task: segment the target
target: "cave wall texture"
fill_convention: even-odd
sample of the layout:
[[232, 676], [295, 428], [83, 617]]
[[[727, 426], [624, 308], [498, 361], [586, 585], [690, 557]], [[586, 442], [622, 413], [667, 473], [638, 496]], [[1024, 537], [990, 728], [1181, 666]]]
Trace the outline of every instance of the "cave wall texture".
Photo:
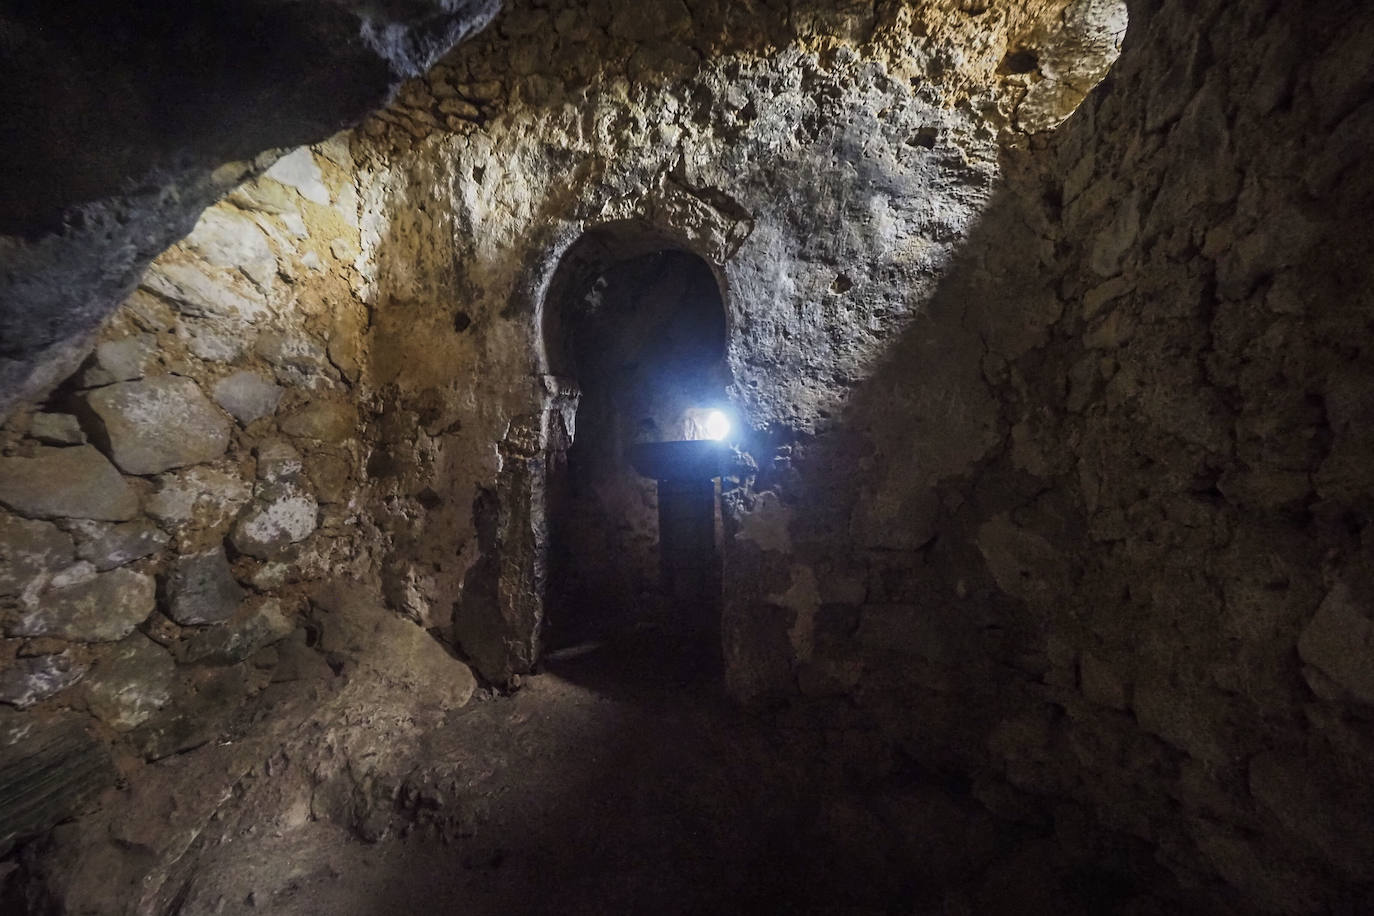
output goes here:
[[[472, 676], [421, 629], [453, 645], [487, 681], [512, 685], [537, 663], [547, 533], [547, 470], [575, 430], [576, 387], [548, 357], [548, 306], [569, 256], [599, 268], [662, 246], [695, 253], [713, 265], [727, 308], [729, 394], [758, 472], [725, 482], [726, 684], [744, 702], [863, 723], [923, 767], [968, 778], [975, 796], [1001, 817], [1052, 825], [1063, 844], [1085, 848], [1134, 837], [1197, 894], [1241, 892], [1251, 908], [1275, 912], [1359, 911], [1371, 902], [1371, 747], [1370, 462], [1371, 175], [1359, 167], [1374, 130], [1374, 17], [1359, 5], [1162, 0], [1121, 8], [1101, 0], [1030, 3], [539, 3], [514, 1], [486, 32], [446, 57], [355, 131], [293, 154], [204, 214], [189, 237], [155, 261], [75, 375], [7, 421], [0, 460], [7, 635], [0, 671], [11, 748], [47, 747], [91, 771], [110, 767], [64, 723], [90, 712], [120, 753], [152, 759], [205, 738], [177, 730], [189, 714], [206, 729], [276, 678], [341, 604], [318, 590], [333, 577], [376, 582], [398, 618], [400, 655], [471, 692]], [[178, 619], [177, 589], [193, 581], [230, 620]], [[82, 610], [85, 593], [108, 588], [129, 623], [117, 635]], [[139, 422], [140, 398], [177, 420], [188, 435], [155, 441]], [[67, 489], [25, 482], [69, 461], [72, 505], [33, 506]], [[266, 516], [280, 536], [265, 545], [245, 531]], [[345, 802], [314, 813], [348, 819]]]

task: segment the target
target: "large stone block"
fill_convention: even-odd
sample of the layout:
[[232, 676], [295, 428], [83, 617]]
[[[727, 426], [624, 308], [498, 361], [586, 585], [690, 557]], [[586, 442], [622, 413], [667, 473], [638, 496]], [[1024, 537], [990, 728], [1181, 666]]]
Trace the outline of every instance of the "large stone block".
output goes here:
[[216, 402], [242, 424], [246, 425], [262, 417], [272, 415], [282, 394], [282, 388], [258, 373], [245, 370], [235, 373], [219, 381], [211, 392]]
[[113, 461], [126, 473], [144, 475], [213, 460], [223, 455], [228, 445], [231, 425], [228, 419], [206, 399], [194, 381], [176, 376], [165, 375], [139, 381], [118, 383], [89, 393], [87, 402], [97, 422], [99, 434]]
[[156, 596], [155, 583], [151, 577], [128, 569], [117, 569], [109, 572], [96, 574], [73, 584], [49, 590], [38, 598], [35, 606], [21, 613], [17, 622], [8, 629], [8, 635], [28, 637], [51, 636], [74, 641], [93, 642], [113, 642], [127, 637], [155, 608]]
[[199, 631], [186, 642], [183, 657], [186, 662], [198, 662], [216, 664], [232, 664], [245, 660], [261, 649], [283, 639], [293, 631], [294, 623], [285, 613], [279, 600], [271, 598], [253, 598], [243, 603], [233, 617], [222, 626]]
[[0, 514], [0, 595], [19, 594], [40, 576], [67, 567], [73, 559], [73, 545], [71, 537], [49, 522], [27, 520]]
[[81, 559], [89, 562], [98, 570], [105, 571], [157, 553], [169, 543], [169, 537], [149, 520], [141, 518], [130, 522], [119, 524], [107, 524], [96, 522], [82, 522], [74, 529], [82, 536], [76, 553]]
[[205, 552], [180, 557], [175, 561], [167, 579], [168, 615], [180, 625], [202, 625], [219, 623], [231, 617], [246, 594], [232, 574], [223, 547], [217, 546]]
[[176, 670], [175, 662], [165, 649], [140, 633], [135, 633], [114, 647], [110, 655], [97, 661], [83, 685], [83, 690], [92, 713], [118, 731], [127, 731], [143, 723], [170, 701]]
[[86, 667], [73, 660], [70, 653], [65, 651], [58, 654], [16, 659], [10, 666], [0, 671], [0, 702], [24, 708], [58, 693], [76, 684], [86, 672]]
[[38, 448], [32, 457], [0, 457], [0, 502], [22, 515], [38, 518], [79, 518], [109, 521], [125, 521], [134, 517], [138, 509], [138, 496], [112, 465], [95, 449], [89, 446], [70, 448]]

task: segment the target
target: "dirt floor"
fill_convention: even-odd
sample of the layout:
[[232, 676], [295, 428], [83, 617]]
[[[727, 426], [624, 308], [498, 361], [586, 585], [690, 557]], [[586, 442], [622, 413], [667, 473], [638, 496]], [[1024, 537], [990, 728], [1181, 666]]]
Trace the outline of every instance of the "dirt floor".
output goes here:
[[1057, 845], [1025, 828], [1008, 826], [958, 791], [885, 758], [861, 731], [775, 710], [765, 716], [743, 712], [726, 700], [711, 675], [697, 675], [647, 633], [560, 653], [512, 695], [477, 700], [425, 734], [418, 758], [434, 772], [412, 772], [407, 784], [432, 786], [409, 803], [417, 813], [411, 823], [358, 832], [316, 818], [287, 829], [239, 831], [202, 850], [168, 912], [181, 915], [265, 913], [287, 916], [389, 916], [393, 914], [722, 914], [731, 913], [922, 914], [1179, 913], [1123, 877], [1119, 867], [1072, 864]]

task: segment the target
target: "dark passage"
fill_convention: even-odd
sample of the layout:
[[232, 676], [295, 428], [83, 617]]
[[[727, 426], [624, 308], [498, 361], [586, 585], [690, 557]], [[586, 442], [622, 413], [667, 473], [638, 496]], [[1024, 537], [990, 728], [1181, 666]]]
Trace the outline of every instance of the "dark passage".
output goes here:
[[635, 629], [648, 629], [708, 665], [719, 658], [720, 561], [717, 545], [718, 513], [713, 471], [656, 480], [654, 468], [635, 470], [635, 448], [698, 446], [700, 411], [723, 401], [725, 318], [718, 286], [708, 264], [691, 254], [664, 249], [616, 261], [614, 252], [580, 263], [574, 251], [567, 272], [577, 274], [562, 287], [549, 354], [558, 372], [576, 379], [582, 392], [573, 444], [550, 474], [551, 526], [550, 590], [544, 644], [550, 652]]

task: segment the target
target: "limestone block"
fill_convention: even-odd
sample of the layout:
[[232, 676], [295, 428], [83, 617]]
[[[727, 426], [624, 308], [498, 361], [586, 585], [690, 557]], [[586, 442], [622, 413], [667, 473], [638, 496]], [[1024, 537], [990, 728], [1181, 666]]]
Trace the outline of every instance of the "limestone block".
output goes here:
[[0, 671], [0, 702], [23, 708], [28, 707], [76, 684], [86, 672], [85, 666], [75, 662], [70, 652], [63, 653], [16, 659], [10, 666]]
[[38, 448], [32, 457], [0, 457], [0, 502], [23, 515], [40, 518], [80, 518], [111, 521], [128, 521], [137, 513], [138, 501], [136, 493], [99, 451], [89, 445], [69, 448]]
[[127, 636], [155, 609], [156, 593], [154, 580], [149, 576], [122, 568], [89, 577], [69, 585], [51, 589], [38, 598], [36, 606], [25, 610], [7, 633], [12, 636], [53, 636], [74, 641], [95, 642], [114, 642]]
[[308, 147], [301, 147], [280, 159], [265, 173], [266, 177], [296, 190], [302, 197], [317, 204], [326, 205], [330, 204], [330, 196], [320, 169]]
[[73, 558], [73, 545], [71, 537], [49, 522], [27, 520], [0, 514], [0, 595], [17, 595], [37, 578], [68, 566]]
[[240, 290], [229, 284], [223, 276], [211, 276], [196, 264], [178, 263], [166, 263], [159, 261], [151, 267], [142, 280], [143, 287], [176, 305], [181, 316], [221, 322], [221, 326], [245, 326], [269, 318], [269, 312], [265, 301], [257, 290], [250, 287]]
[[355, 435], [357, 424], [356, 410], [346, 402], [330, 399], [319, 399], [311, 402], [290, 412], [280, 420], [279, 426], [284, 433], [295, 437], [312, 439], [333, 443], [338, 443]]
[[1068, 577], [1066, 560], [1049, 542], [1031, 530], [1016, 526], [1006, 515], [1000, 515], [983, 524], [978, 530], [977, 546], [997, 584], [1004, 592], [1030, 602], [1041, 600], [1049, 601], [1061, 594]]
[[118, 382], [142, 378], [154, 355], [156, 343], [153, 335], [144, 333], [112, 341], [104, 341], [97, 345], [81, 374], [79, 381], [82, 387], [96, 387]]
[[157, 480], [158, 488], [145, 502], [145, 509], [150, 516], [172, 529], [188, 527], [213, 531], [230, 522], [251, 498], [252, 490], [249, 483], [227, 468], [210, 466], [192, 468], [161, 475]]
[[313, 377], [326, 374], [328, 363], [325, 347], [312, 338], [302, 335], [289, 335], [273, 331], [261, 333], [255, 344], [254, 352], [279, 370], [279, 377], [288, 382], [296, 381], [303, 382]]
[[140, 381], [118, 383], [95, 391], [87, 396], [87, 402], [96, 417], [112, 460], [123, 470], [132, 474], [155, 474], [169, 469], [211, 461], [223, 455], [229, 443], [230, 425], [228, 419], [209, 402], [192, 379], [166, 375]]
[[232, 532], [231, 540], [235, 548], [242, 553], [261, 559], [269, 559], [290, 545], [306, 538], [316, 529], [318, 522], [318, 504], [311, 495], [291, 484], [274, 484], [266, 487], [255, 503], [241, 517]]
[[213, 399], [226, 411], [245, 426], [262, 417], [269, 416], [275, 411], [282, 394], [282, 388], [258, 373], [245, 370], [235, 373], [219, 381], [212, 390]]
[[451, 709], [466, 705], [475, 689], [476, 681], [468, 666], [453, 657], [423, 628], [399, 617], [384, 607], [379, 599], [362, 589], [336, 586], [316, 601], [324, 612], [319, 618], [323, 628], [320, 648], [330, 655], [354, 660], [373, 676], [390, 685], [414, 692], [417, 698]]
[[232, 664], [245, 660], [261, 649], [285, 638], [294, 630], [294, 623], [286, 614], [279, 599], [256, 597], [243, 602], [233, 617], [222, 626], [199, 631], [186, 641], [183, 654], [184, 661], [193, 663]]
[[185, 626], [215, 624], [228, 619], [234, 612], [246, 594], [232, 574], [223, 547], [217, 546], [207, 551], [177, 558], [168, 574], [166, 585], [168, 604], [168, 617]]
[[226, 207], [212, 207], [204, 212], [191, 233], [183, 242], [185, 246], [200, 254], [204, 261], [212, 266], [242, 272], [263, 294], [268, 292], [277, 273], [278, 263], [265, 234], [251, 219]]
[[159, 645], [140, 633], [135, 633], [115, 646], [111, 654], [97, 661], [85, 681], [83, 690], [92, 713], [117, 731], [127, 731], [144, 722], [170, 701], [176, 672], [176, 665], [169, 653]]
[[32, 418], [28, 433], [30, 437], [45, 444], [58, 446], [79, 445], [86, 442], [86, 437], [76, 417], [69, 414], [39, 413]]
[[107, 524], [95, 522], [82, 522], [74, 529], [83, 536], [77, 548], [77, 557], [93, 564], [97, 570], [105, 571], [157, 553], [169, 543], [169, 536], [147, 519], [138, 519], [130, 522], [119, 524]]
[[1298, 652], [1303, 660], [1323, 672], [1361, 702], [1374, 704], [1374, 623], [1370, 617], [1368, 607], [1359, 602], [1346, 583], [1340, 582], [1331, 590], [1299, 637]]
[[286, 440], [277, 438], [264, 441], [256, 448], [257, 466], [257, 478], [272, 483], [278, 483], [297, 480], [303, 469], [303, 460], [299, 452]]

